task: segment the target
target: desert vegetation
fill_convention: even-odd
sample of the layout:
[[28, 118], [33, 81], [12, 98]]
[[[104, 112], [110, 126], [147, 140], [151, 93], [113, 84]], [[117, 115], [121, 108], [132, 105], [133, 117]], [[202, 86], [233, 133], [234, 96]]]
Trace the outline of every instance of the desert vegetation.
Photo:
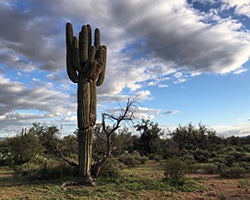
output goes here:
[[[102, 166], [98, 175], [95, 180], [96, 184], [95, 188], [83, 187], [65, 187], [64, 190], [60, 187], [65, 180], [73, 179], [78, 173], [77, 166], [78, 148], [77, 133], [61, 137], [58, 128], [54, 126], [47, 126], [43, 124], [33, 124], [33, 127], [28, 130], [23, 129], [21, 133], [0, 142], [0, 160], [1, 170], [0, 182], [3, 183], [0, 187], [0, 197], [5, 198], [4, 187], [10, 186], [17, 187], [13, 180], [18, 180], [19, 187], [35, 187], [39, 188], [45, 186], [52, 193], [59, 190], [63, 190], [66, 196], [69, 195], [73, 198], [68, 197], [64, 199], [79, 199], [80, 193], [83, 199], [91, 198], [102, 199], [106, 194], [111, 199], [120, 199], [122, 195], [139, 199], [144, 195], [156, 192], [156, 190], [158, 195], [177, 195], [181, 192], [207, 191], [210, 187], [202, 182], [202, 177], [214, 177], [216, 181], [223, 181], [233, 180], [237, 181], [237, 188], [241, 188], [243, 192], [243, 197], [234, 199], [243, 199], [249, 196], [249, 186], [250, 158], [250, 136], [246, 137], [234, 137], [222, 138], [217, 136], [215, 131], [203, 125], [194, 126], [191, 123], [185, 126], [179, 126], [173, 132], [168, 132], [167, 136], [157, 123], [147, 120], [143, 120], [134, 126], [138, 134], [132, 134], [127, 127], [122, 127], [119, 128], [107, 137], [101, 125], [97, 124], [94, 129], [92, 167], [107, 153], [107, 147], [109, 147], [110, 154], [108, 158]], [[227, 194], [218, 193], [211, 195], [215, 199], [226, 198]], [[111, 197], [106, 193], [112, 193]], [[154, 198], [160, 198], [155, 194]]]

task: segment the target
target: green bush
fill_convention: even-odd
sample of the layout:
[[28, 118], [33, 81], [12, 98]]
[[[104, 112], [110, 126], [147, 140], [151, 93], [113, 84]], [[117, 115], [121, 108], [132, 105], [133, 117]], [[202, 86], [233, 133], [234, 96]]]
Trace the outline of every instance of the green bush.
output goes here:
[[208, 159], [213, 157], [214, 155], [210, 152], [207, 150], [198, 149], [192, 152], [194, 157], [197, 162], [204, 163], [208, 162]]
[[246, 170], [242, 167], [238, 166], [234, 166], [232, 167], [226, 168], [220, 171], [220, 177], [223, 178], [243, 178], [246, 172]]
[[202, 172], [203, 173], [207, 174], [211, 174], [218, 173], [218, 166], [216, 164], [212, 163], [204, 163], [206, 164], [202, 164], [200, 167], [200, 168]]
[[181, 160], [186, 163], [187, 167], [187, 172], [191, 172], [190, 173], [198, 171], [197, 170], [197, 165], [195, 161], [194, 157], [191, 153], [187, 153], [183, 155], [180, 157]]
[[236, 157], [235, 159], [234, 155], [230, 154], [228, 155], [226, 155], [225, 158], [225, 163], [223, 163], [227, 165], [225, 166], [232, 167], [235, 162], [236, 162]]
[[136, 151], [130, 154], [128, 153], [125, 153], [120, 156], [119, 156], [118, 160], [124, 164], [128, 167], [130, 168], [135, 167], [141, 164], [145, 164], [145, 163], [147, 159], [146, 157], [142, 156]]
[[148, 158], [151, 160], [159, 161], [163, 159], [162, 155], [156, 154], [152, 154], [148, 155]]
[[245, 169], [247, 173], [250, 172], [250, 162], [242, 162], [238, 163], [238, 165], [239, 166]]
[[23, 164], [26, 162], [30, 161], [35, 155], [40, 154], [44, 151], [44, 149], [40, 143], [38, 137], [33, 134], [29, 133], [23, 133], [11, 138], [7, 138], [6, 140], [1, 143], [1, 146], [0, 151], [3, 155], [5, 159], [5, 164], [9, 165], [9, 166], [14, 168], [15, 166]]
[[184, 182], [184, 176], [187, 171], [187, 166], [185, 162], [184, 162], [179, 158], [171, 158], [166, 161], [165, 170], [165, 174], [164, 172], [165, 178], [166, 180], [170, 181], [171, 184], [178, 185], [182, 185]]
[[122, 177], [122, 170], [120, 170], [124, 167], [122, 167], [120, 162], [116, 159], [111, 159], [113, 158], [109, 159], [108, 159], [102, 168], [101, 167], [100, 176], [101, 178], [116, 179], [118, 179]]
[[250, 162], [250, 154], [248, 153], [249, 154], [244, 154], [241, 159], [241, 161], [248, 162]]
[[28, 162], [16, 167], [15, 170], [16, 173], [22, 175], [22, 176], [26, 176], [32, 179], [61, 179], [65, 177], [71, 176], [75, 176], [77, 173], [77, 169], [74, 168], [68, 165], [63, 162], [56, 159], [52, 159], [52, 158], [49, 159], [43, 156], [39, 155], [37, 155], [32, 159]]

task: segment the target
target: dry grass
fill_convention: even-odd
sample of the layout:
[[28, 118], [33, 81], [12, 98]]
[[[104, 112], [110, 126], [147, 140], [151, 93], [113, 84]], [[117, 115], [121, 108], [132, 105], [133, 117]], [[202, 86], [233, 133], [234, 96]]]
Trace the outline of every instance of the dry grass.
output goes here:
[[[95, 187], [69, 187], [65, 190], [60, 186], [63, 181], [32, 181], [19, 177], [14, 177], [13, 172], [5, 168], [0, 168], [0, 199], [39, 199], [43, 200], [48, 199], [56, 200], [63, 199], [120, 199], [149, 199], [190, 200], [246, 200], [250, 199], [250, 185], [249, 176], [244, 179], [222, 179], [215, 175], [192, 174], [188, 176], [189, 180], [200, 183], [204, 187], [199, 187], [195, 184], [189, 188], [176, 189], [167, 185], [161, 181], [164, 176], [164, 173], [162, 169], [162, 163], [148, 162], [147, 164], [136, 168], [124, 170], [125, 177], [125, 181], [107, 182], [99, 181]], [[189, 187], [188, 183], [185, 187]], [[186, 192], [190, 190], [193, 192]]]

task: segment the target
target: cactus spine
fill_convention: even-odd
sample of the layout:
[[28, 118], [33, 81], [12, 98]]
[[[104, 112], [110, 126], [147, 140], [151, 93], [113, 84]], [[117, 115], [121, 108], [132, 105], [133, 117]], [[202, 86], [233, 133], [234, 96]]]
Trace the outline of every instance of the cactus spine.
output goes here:
[[94, 40], [94, 45], [92, 45], [91, 29], [91, 25], [83, 25], [79, 34], [79, 41], [73, 34], [73, 29], [71, 24], [67, 22], [66, 27], [66, 59], [67, 73], [70, 80], [74, 83], [78, 83], [77, 96], [77, 109], [78, 133], [78, 143], [79, 151], [78, 155], [79, 159], [79, 169], [80, 181], [83, 183], [91, 183], [92, 181], [90, 169], [91, 168], [93, 127], [96, 122], [96, 104], [97, 100], [96, 87], [102, 85], [105, 77], [106, 59], [107, 54], [107, 50], [106, 46], [100, 46], [100, 33], [99, 29], [95, 29]]

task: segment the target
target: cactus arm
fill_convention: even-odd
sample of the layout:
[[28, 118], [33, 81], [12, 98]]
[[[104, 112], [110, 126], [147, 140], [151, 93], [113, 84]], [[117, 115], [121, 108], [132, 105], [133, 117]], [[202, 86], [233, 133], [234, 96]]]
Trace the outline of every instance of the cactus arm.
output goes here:
[[97, 86], [103, 85], [101, 84], [104, 82], [105, 76], [106, 66], [107, 52], [107, 48], [106, 46], [102, 46], [102, 52], [103, 50], [102, 59], [102, 69], [98, 77], [97, 81], [96, 85], [97, 83]]
[[100, 31], [97, 27], [95, 30], [95, 31], [94, 45], [95, 45], [97, 49], [100, 47]]
[[[92, 38], [91, 27], [88, 23], [87, 27], [87, 31], [88, 41], [88, 47], [90, 47], [92, 46]], [[89, 49], [90, 52], [90, 48]]]
[[67, 23], [66, 26], [66, 63], [67, 73], [70, 80], [75, 83], [78, 81], [78, 76], [75, 69], [73, 65], [73, 33], [73, 29], [71, 24], [69, 23]]
[[85, 26], [82, 26], [82, 29], [80, 33], [79, 34], [79, 53], [81, 65], [84, 66], [85, 62], [88, 60], [88, 47], [89, 49], [88, 44], [89, 39], [88, 36], [88, 30], [87, 26], [83, 25]]
[[73, 54], [72, 58], [73, 62], [73, 68], [77, 70], [77, 71], [81, 71], [81, 67], [79, 57], [79, 48], [78, 41], [76, 37], [73, 37], [73, 45], [72, 50]]
[[67, 23], [66, 26], [66, 44], [67, 46], [65, 47], [69, 48], [72, 44], [73, 38], [73, 31], [72, 24], [71, 23]]

